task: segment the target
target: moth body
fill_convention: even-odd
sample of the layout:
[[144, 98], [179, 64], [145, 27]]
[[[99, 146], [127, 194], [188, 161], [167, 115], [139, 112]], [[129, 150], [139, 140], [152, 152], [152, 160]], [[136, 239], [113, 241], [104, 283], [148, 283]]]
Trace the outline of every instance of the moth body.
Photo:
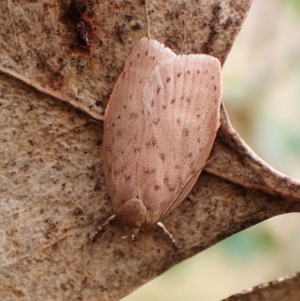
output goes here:
[[104, 120], [103, 163], [107, 187], [115, 214], [129, 234], [133, 235], [158, 223], [184, 200], [192, 188], [206, 162], [213, 145], [219, 125], [219, 111], [221, 100], [221, 70], [219, 61], [213, 57], [205, 55], [177, 55], [156, 41], [142, 38], [133, 49], [115, 86], [106, 109]]

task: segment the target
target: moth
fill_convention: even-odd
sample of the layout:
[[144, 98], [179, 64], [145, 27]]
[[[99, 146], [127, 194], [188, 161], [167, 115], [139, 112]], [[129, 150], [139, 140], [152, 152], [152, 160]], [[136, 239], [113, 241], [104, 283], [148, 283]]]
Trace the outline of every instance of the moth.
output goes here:
[[127, 59], [123, 70], [119, 77], [111, 95], [104, 117], [103, 162], [104, 171], [108, 193], [111, 199], [114, 214], [109, 220], [116, 218], [122, 223], [126, 232], [133, 237], [140, 231], [148, 228], [156, 224], [163, 226], [160, 222], [168, 213], [176, 208], [185, 198], [191, 190], [208, 158], [214, 142], [219, 125], [219, 114], [222, 88], [221, 77], [221, 68], [218, 59], [211, 56], [198, 54], [186, 55], [177, 55], [168, 48], [153, 39], [142, 38], [136, 45]]

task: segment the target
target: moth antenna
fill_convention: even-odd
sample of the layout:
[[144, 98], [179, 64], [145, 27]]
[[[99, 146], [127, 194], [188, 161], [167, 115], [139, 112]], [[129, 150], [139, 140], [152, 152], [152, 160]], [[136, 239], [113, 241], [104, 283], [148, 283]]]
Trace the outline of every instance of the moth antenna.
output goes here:
[[116, 215], [113, 215], [109, 217], [104, 223], [99, 226], [97, 230], [90, 238], [91, 241], [94, 242], [99, 238], [101, 233], [103, 230], [111, 221], [116, 219]]
[[179, 249], [178, 245], [177, 245], [175, 240], [172, 234], [167, 230], [165, 226], [162, 222], [158, 222], [156, 225], [161, 228], [164, 232], [169, 238], [172, 242], [176, 249]]

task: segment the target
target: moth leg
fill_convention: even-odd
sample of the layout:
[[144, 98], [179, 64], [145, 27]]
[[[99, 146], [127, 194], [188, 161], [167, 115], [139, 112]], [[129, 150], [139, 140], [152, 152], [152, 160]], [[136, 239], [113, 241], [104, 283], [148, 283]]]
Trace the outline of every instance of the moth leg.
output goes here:
[[165, 226], [162, 222], [158, 222], [156, 225], [161, 228], [164, 232], [169, 238], [172, 241], [173, 245], [177, 248], [175, 249], [179, 249], [178, 245], [177, 245], [175, 240], [172, 234], [167, 230]]
[[95, 242], [101, 233], [102, 231], [111, 221], [116, 219], [116, 215], [113, 215], [109, 217], [104, 223], [99, 226], [97, 230], [93, 235], [89, 237], [92, 242]]
[[[135, 241], [136, 239], [135, 240], [135, 235], [130, 235], [132, 240]], [[129, 235], [125, 236], [122, 236], [123, 239], [127, 238], [128, 236]]]
[[90, 121], [98, 124], [102, 124], [102, 122], [98, 122], [100, 121], [94, 119], [90, 119]]

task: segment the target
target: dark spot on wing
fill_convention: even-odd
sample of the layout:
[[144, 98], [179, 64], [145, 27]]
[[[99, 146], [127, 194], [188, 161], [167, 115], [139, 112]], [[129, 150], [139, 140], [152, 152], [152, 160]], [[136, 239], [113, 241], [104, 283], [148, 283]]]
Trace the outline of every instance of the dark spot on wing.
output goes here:
[[160, 153], [159, 156], [162, 161], [165, 161], [166, 157], [167, 156], [163, 153]]
[[125, 175], [125, 181], [129, 181], [131, 178], [131, 174], [129, 175]]
[[118, 129], [116, 132], [117, 137], [119, 137], [119, 139], [122, 135], [122, 132]]
[[134, 148], [134, 152], [135, 154], [139, 153], [140, 149], [141, 148]]
[[130, 114], [130, 120], [134, 120], [138, 118], [138, 114], [137, 114], [133, 112], [131, 113]]
[[154, 190], [157, 191], [159, 190], [161, 186], [157, 184], [157, 185], [154, 186]]
[[180, 175], [178, 178], [179, 185], [181, 185], [183, 181], [182, 177]]
[[146, 168], [145, 170], [144, 168], [144, 173], [147, 174], [153, 174], [157, 171], [156, 170], [155, 168]]
[[152, 148], [156, 146], [157, 142], [155, 136], [152, 136], [149, 141], [146, 142], [146, 147], [148, 148]]
[[190, 172], [191, 176], [195, 176], [199, 171], [198, 171], [194, 169], [193, 168]]
[[189, 134], [189, 130], [186, 128], [185, 127], [182, 131], [182, 133], [186, 138]]
[[159, 123], [160, 119], [158, 116], [157, 118], [153, 119], [153, 124], [157, 125]]

